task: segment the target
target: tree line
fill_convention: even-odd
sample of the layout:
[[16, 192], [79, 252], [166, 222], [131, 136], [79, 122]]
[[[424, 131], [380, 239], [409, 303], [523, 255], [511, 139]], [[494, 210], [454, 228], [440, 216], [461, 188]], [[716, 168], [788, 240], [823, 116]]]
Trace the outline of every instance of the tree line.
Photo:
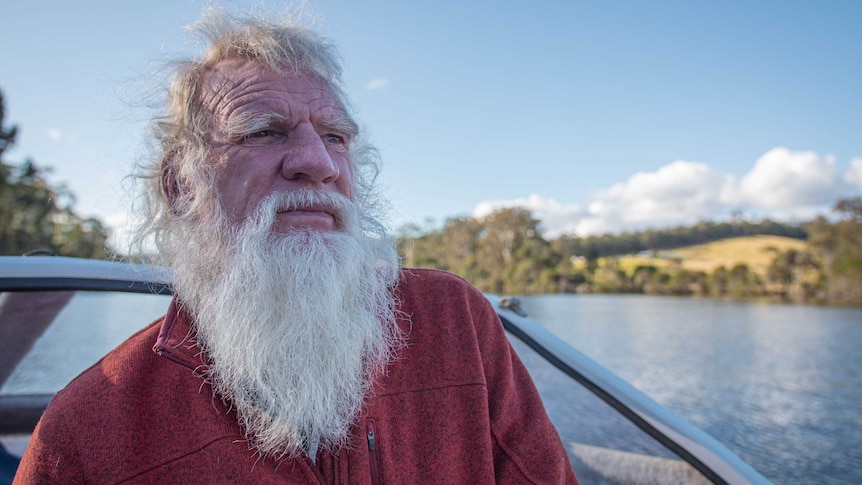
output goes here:
[[[524, 208], [504, 208], [482, 218], [465, 217], [448, 219], [441, 229], [422, 231], [415, 226], [402, 227], [398, 243], [405, 265], [443, 269], [459, 274], [485, 292], [500, 294], [517, 294], [590, 292], [747, 297], [775, 297], [793, 301], [847, 304], [862, 304], [862, 198], [840, 200], [836, 205], [834, 218], [821, 217], [806, 224], [792, 225], [768, 220], [758, 221], [704, 222], [693, 225], [668, 229], [584, 237], [566, 236], [548, 240], [541, 236], [540, 221]], [[651, 264], [623, 267], [619, 256], [707, 243], [727, 238], [754, 235], [777, 235], [809, 241], [805, 250], [776, 251], [764, 275], [743, 264], [717, 268], [710, 272], [687, 270], [679, 263], [660, 266]]]

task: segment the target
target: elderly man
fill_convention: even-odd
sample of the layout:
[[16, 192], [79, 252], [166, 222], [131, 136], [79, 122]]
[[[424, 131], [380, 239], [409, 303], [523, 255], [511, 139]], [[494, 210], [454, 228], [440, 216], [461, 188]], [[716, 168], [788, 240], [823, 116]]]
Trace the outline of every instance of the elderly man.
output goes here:
[[372, 186], [376, 154], [362, 137], [340, 87], [340, 68], [333, 47], [314, 33], [294, 25], [210, 14], [198, 27], [212, 42], [204, 57], [180, 67], [170, 90], [166, 115], [158, 121], [159, 154], [149, 173], [151, 208], [141, 238], [154, 236], [163, 262], [173, 270], [176, 296], [164, 317], [131, 338], [59, 392], [36, 428], [15, 483], [576, 483], [564, 449], [523, 366], [510, 347], [495, 314], [482, 295], [458, 277], [443, 272], [400, 268], [392, 242], [377, 219]]

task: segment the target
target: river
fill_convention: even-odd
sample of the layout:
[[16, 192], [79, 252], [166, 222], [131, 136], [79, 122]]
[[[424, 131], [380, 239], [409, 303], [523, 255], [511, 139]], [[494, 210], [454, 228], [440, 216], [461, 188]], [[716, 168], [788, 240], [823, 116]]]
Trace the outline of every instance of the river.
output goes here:
[[779, 484], [862, 483], [862, 341], [862, 309], [820, 307], [718, 299], [663, 297], [636, 295], [541, 295], [522, 298], [523, 305], [530, 317], [692, 423], [709, 432], [772, 481]]

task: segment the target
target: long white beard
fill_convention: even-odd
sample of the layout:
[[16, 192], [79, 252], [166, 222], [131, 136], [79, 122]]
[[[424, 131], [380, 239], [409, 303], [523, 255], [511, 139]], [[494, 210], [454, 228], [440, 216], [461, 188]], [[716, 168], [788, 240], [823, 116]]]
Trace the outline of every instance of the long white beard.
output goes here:
[[[261, 202], [255, 215], [237, 231], [231, 231], [223, 216], [217, 217], [219, 227], [190, 230], [188, 250], [172, 259], [177, 294], [195, 318], [198, 343], [213, 362], [208, 374], [215, 391], [234, 406], [249, 443], [262, 454], [278, 459], [296, 457], [319, 446], [332, 450], [346, 445], [350, 430], [375, 378], [383, 373], [404, 341], [396, 322], [395, 301], [392, 290], [398, 279], [398, 256], [390, 240], [364, 234], [359, 214], [353, 203], [340, 196], [313, 191], [301, 191], [273, 196]], [[331, 232], [298, 230], [286, 235], [273, 234], [272, 229], [277, 210], [324, 203], [336, 208], [343, 231]]]

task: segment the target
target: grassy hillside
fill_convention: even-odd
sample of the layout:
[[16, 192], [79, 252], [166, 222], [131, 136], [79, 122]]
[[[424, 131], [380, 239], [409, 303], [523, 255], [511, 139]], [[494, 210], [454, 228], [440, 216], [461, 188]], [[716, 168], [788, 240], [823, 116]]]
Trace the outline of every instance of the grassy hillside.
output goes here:
[[778, 252], [785, 251], [790, 249], [803, 250], [807, 247], [807, 242], [787, 237], [762, 235], [732, 238], [701, 245], [692, 246], [671, 250], [657, 252], [656, 257], [636, 256], [628, 256], [620, 259], [620, 266], [630, 275], [637, 266], [650, 265], [659, 267], [680, 266], [686, 270], [710, 273], [721, 265], [728, 269], [740, 263], [748, 265], [749, 269], [761, 275], [765, 274], [767, 268]]

